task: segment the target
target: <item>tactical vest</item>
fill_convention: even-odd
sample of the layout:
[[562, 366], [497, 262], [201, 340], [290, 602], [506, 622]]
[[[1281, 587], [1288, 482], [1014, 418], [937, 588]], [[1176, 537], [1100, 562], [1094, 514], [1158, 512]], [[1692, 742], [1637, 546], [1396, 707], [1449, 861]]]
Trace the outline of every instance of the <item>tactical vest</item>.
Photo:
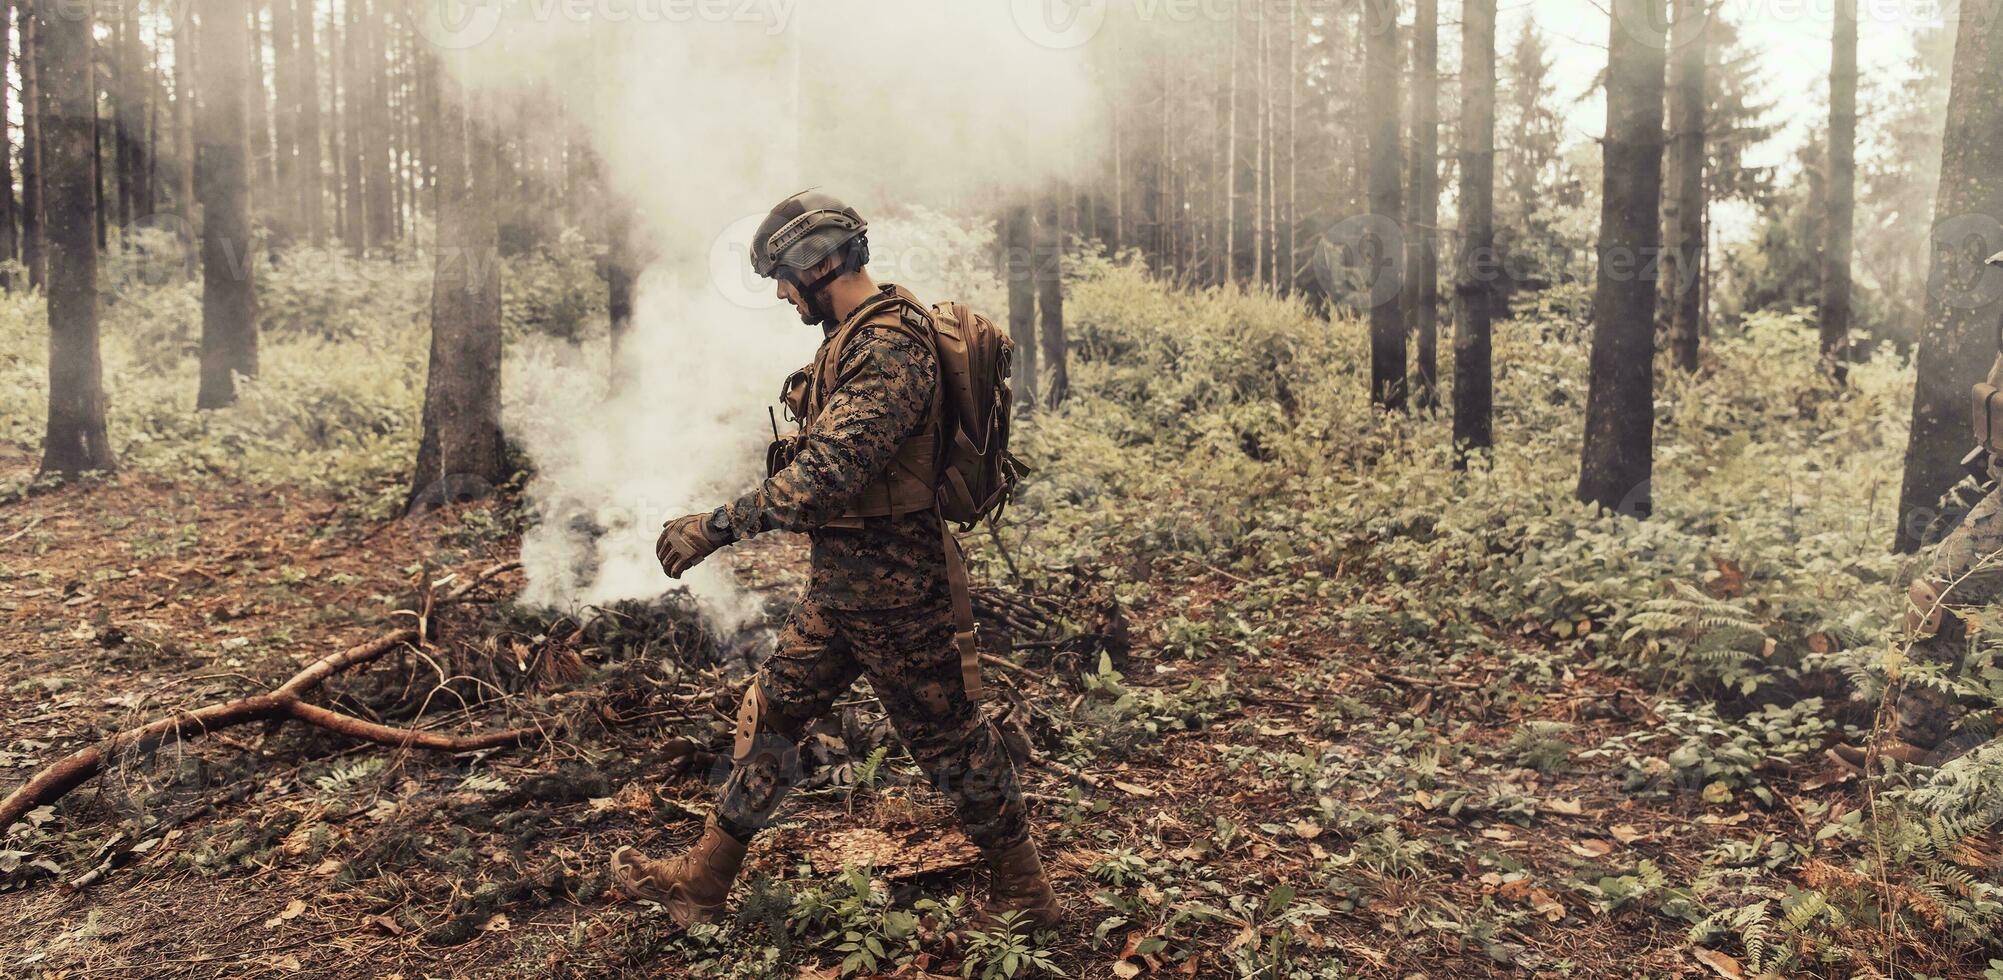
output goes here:
[[[828, 526], [860, 528], [864, 518], [892, 516], [933, 509], [936, 504], [938, 473], [937, 457], [943, 408], [942, 387], [935, 383], [932, 405], [924, 421], [901, 441], [890, 465], [860, 492], [847, 511]], [[880, 293], [857, 308], [823, 343], [807, 373], [802, 402], [796, 412], [810, 429], [838, 383], [841, 354], [857, 332], [870, 327], [896, 330], [932, 347], [932, 327], [929, 311], [905, 288], [885, 283]]]

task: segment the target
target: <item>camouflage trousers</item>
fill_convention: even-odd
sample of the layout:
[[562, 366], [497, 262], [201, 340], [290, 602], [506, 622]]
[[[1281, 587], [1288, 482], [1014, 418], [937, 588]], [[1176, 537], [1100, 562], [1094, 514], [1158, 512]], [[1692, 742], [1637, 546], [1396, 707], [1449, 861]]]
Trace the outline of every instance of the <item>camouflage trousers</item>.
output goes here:
[[[1907, 600], [1906, 623], [1913, 640], [1910, 656], [1914, 662], [1941, 665], [1953, 677], [1965, 667], [1970, 641], [1962, 612], [2003, 598], [2003, 491], [1992, 490], [1970, 511], [1963, 523], [1939, 545], [1926, 572], [1912, 587]], [[1966, 713], [1956, 697], [1919, 678], [1909, 677], [1901, 686], [1897, 702], [1900, 736], [1911, 744], [1935, 747], [1951, 733]]]
[[955, 645], [950, 602], [943, 594], [900, 608], [859, 610], [829, 608], [808, 597], [781, 630], [776, 649], [754, 682], [764, 696], [766, 707], [757, 738], [764, 744], [734, 764], [722, 790], [716, 817], [724, 830], [744, 842], [770, 822], [783, 794], [797, 776], [796, 742], [804, 728], [829, 710], [860, 676], [867, 676], [892, 725], [934, 787], [953, 801], [969, 839], [990, 854], [1013, 847], [1028, 838], [1027, 812], [1013, 768], [1002, 739], [966, 692]]

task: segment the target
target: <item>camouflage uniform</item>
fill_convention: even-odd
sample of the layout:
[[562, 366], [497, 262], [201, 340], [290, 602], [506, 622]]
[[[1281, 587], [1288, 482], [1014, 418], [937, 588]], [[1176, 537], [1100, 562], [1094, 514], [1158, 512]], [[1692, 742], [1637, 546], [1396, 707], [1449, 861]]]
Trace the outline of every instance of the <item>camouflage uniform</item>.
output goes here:
[[868, 677], [891, 722], [933, 785], [955, 802], [970, 840], [987, 852], [1004, 850], [1026, 841], [1029, 827], [1021, 794], [1001, 740], [967, 693], [953, 636], [943, 532], [938, 514], [928, 510], [883, 517], [844, 517], [865, 488], [885, 475], [906, 439], [930, 427], [938, 385], [938, 361], [928, 345], [894, 326], [857, 328], [841, 351], [834, 384], [809, 418], [798, 451], [786, 466], [721, 511], [738, 538], [770, 530], [807, 531], [811, 541], [810, 586], [756, 682], [766, 704], [759, 737], [779, 743], [777, 751], [759, 752], [732, 768], [718, 807], [718, 822], [732, 836], [745, 841], [768, 822], [793, 774], [791, 743], [862, 675]]
[[[1915, 583], [1908, 598], [1907, 621], [1915, 638], [1910, 655], [1915, 662], [1944, 665], [1951, 677], [1964, 667], [1970, 642], [1961, 611], [2003, 599], [2003, 490], [1991, 490], [1969, 513], [1964, 521], [1940, 544], [1923, 576]], [[1901, 687], [1897, 703], [1901, 739], [1929, 749], [1941, 743], [1965, 714], [1955, 695], [1909, 677]]]

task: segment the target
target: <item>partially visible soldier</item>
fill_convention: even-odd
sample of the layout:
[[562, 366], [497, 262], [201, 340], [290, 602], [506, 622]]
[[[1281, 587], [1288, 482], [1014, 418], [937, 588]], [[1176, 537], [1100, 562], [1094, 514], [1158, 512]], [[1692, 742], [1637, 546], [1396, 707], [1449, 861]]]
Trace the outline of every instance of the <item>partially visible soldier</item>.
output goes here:
[[868, 677], [894, 728], [935, 787], [955, 802], [962, 825], [992, 871], [991, 901], [981, 911], [985, 925], [1011, 911], [1035, 930], [1056, 927], [1060, 911], [1030, 836], [1025, 804], [1002, 740], [972, 698], [956, 644], [949, 574], [959, 574], [935, 500], [934, 454], [941, 427], [941, 379], [930, 314], [908, 290], [869, 277], [866, 223], [855, 211], [829, 195], [807, 191], [781, 202], [757, 228], [750, 260], [807, 323], [824, 329], [824, 342], [812, 366], [788, 379], [786, 397], [805, 429], [770, 465], [774, 472], [760, 486], [714, 511], [668, 521], [656, 547], [664, 570], [674, 578], [729, 543], [769, 530], [806, 531], [811, 541], [810, 586], [739, 707], [731, 772], [701, 837], [689, 851], [671, 860], [654, 860], [627, 846], [611, 856], [614, 884], [628, 896], [659, 901], [682, 926], [718, 917], [753, 836], [768, 824], [799, 768], [795, 740], [861, 676]]
[[[1971, 640], [1962, 611], [2003, 599], [2003, 491], [1996, 482], [2003, 471], [2003, 363], [2003, 332], [1999, 332], [1999, 350], [1986, 381], [1973, 390], [1973, 421], [1977, 445], [1964, 463], [1986, 471], [1988, 490], [1959, 525], [1940, 543], [1926, 571], [1910, 585], [1905, 608], [1905, 625], [1912, 663], [1944, 666], [1950, 678], [1959, 675], [1965, 665]], [[1909, 676], [1901, 681], [1895, 705], [1895, 727], [1877, 743], [1877, 755], [1911, 765], [1940, 765], [1986, 740], [1991, 733], [1966, 725], [1967, 711], [1954, 694]], [[1866, 746], [1843, 744], [1830, 749], [1831, 758], [1848, 768], [1862, 772], [1869, 754]], [[2003, 266], [2003, 252], [1986, 260], [1989, 266]]]

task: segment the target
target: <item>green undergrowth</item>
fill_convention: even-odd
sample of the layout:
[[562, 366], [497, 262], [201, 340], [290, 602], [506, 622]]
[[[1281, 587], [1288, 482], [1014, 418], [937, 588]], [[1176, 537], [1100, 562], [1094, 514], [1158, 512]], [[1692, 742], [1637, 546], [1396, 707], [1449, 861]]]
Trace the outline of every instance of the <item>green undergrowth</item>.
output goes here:
[[[184, 276], [175, 241], [165, 232], [145, 231], [127, 240], [115, 234], [100, 268], [101, 348], [110, 440], [120, 468], [172, 480], [224, 479], [328, 495], [353, 505], [368, 516], [388, 516], [400, 502], [415, 453], [429, 339], [430, 258], [422, 254], [354, 259], [334, 247], [256, 253], [260, 343], [258, 377], [238, 379], [238, 404], [218, 411], [196, 411], [201, 323], [201, 280]], [[603, 327], [603, 294], [585, 242], [567, 237], [546, 251], [504, 258], [504, 327], [511, 338], [535, 331], [570, 337]], [[42, 442], [47, 398], [47, 319], [41, 295], [0, 295], [0, 440], [33, 450]]]

